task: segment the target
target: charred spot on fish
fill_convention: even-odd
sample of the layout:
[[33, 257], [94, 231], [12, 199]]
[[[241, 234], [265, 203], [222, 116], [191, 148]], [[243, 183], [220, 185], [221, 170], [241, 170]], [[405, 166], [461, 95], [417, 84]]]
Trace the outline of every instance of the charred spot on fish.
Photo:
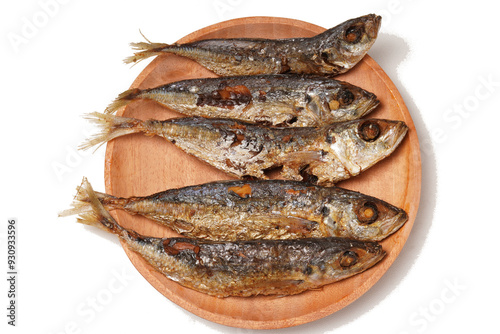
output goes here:
[[292, 137], [291, 135], [285, 135], [287, 136], [283, 136], [282, 139], [283, 142], [286, 143], [291, 142], [289, 141], [293, 138]]
[[341, 105], [350, 105], [355, 99], [355, 97], [353, 93], [348, 89], [343, 89], [339, 92], [338, 96], [338, 100]]
[[163, 249], [165, 252], [166, 253], [170, 255], [177, 255], [179, 252], [180, 251], [174, 248], [170, 245], [171, 243], [171, 239], [164, 239], [162, 243]]
[[330, 212], [330, 208], [325, 205], [322, 206], [320, 211], [322, 215], [326, 217], [327, 216], [329, 216]]
[[228, 159], [226, 159], [225, 162], [226, 165], [231, 168], [237, 168], [237, 167], [233, 162], [232, 160]]
[[236, 194], [242, 198], [246, 198], [251, 197], [252, 191], [252, 189], [250, 185], [249, 184], [245, 184], [242, 186], [238, 186], [230, 187], [228, 188], [228, 192], [232, 192]]
[[266, 92], [261, 90], [262, 91], [259, 91], [258, 101], [261, 102], [266, 102], [267, 98], [266, 94], [267, 94]]
[[231, 129], [240, 130], [245, 130], [247, 129], [246, 125], [236, 122], [235, 122], [229, 126]]
[[189, 242], [176, 242], [173, 246], [173, 248], [179, 251], [188, 250], [192, 251], [196, 254], [198, 254], [200, 252], [200, 248], [199, 246]]
[[237, 146], [241, 144], [245, 138], [243, 134], [237, 134], [234, 136], [234, 140], [233, 143], [229, 146], [232, 147]]
[[366, 224], [371, 224], [375, 222], [378, 218], [378, 210], [376, 204], [372, 202], [368, 201], [363, 204], [364, 205], [360, 207], [357, 212], [357, 216], [361, 223]]
[[345, 40], [349, 43], [354, 44], [359, 42], [360, 41], [363, 34], [363, 26], [358, 25], [354, 25], [346, 29], [345, 36]]
[[236, 133], [231, 136], [232, 144], [229, 146], [234, 147], [239, 145], [239, 150], [243, 150], [254, 157], [260, 153], [264, 148], [263, 143], [256, 138], [251, 135], [245, 137], [245, 135], [240, 133]]
[[[133, 239], [134, 239], [138, 242], [142, 242], [141, 243], [145, 241], [145, 238], [137, 232], [136, 232], [132, 230], [127, 230], [128, 235]], [[112, 228], [112, 226], [106, 226], [104, 223], [102, 224], [109, 228]]]
[[[224, 80], [220, 82], [218, 86], [218, 90], [221, 90], [228, 86], [228, 84], [226, 80]], [[217, 92], [219, 91], [214, 91]]]
[[190, 242], [184, 241], [174, 241], [174, 243], [172, 239], [164, 239], [162, 243], [163, 249], [165, 253], [175, 256], [180, 254], [181, 252], [188, 251], [195, 259], [201, 260], [198, 255], [200, 251], [200, 246], [197, 245]]
[[281, 60], [281, 68], [280, 73], [286, 73], [290, 72], [291, 68], [289, 67], [287, 63], [287, 59], [286, 57], [282, 57]]
[[381, 132], [378, 124], [372, 121], [368, 121], [361, 123], [358, 129], [358, 133], [361, 139], [365, 141], [370, 142], [374, 141], [379, 137]]
[[313, 268], [310, 266], [306, 266], [306, 267], [303, 272], [306, 275], [311, 275], [313, 271]]
[[344, 269], [351, 267], [356, 264], [358, 260], [358, 256], [356, 252], [352, 251], [345, 251], [341, 256], [339, 262], [340, 266]]
[[209, 93], [202, 94], [198, 94], [196, 105], [199, 106], [211, 106], [224, 108], [231, 109], [236, 105], [247, 105], [251, 103], [252, 97], [250, 90], [246, 86], [242, 85], [238, 85], [236, 86], [219, 86], [219, 89], [213, 91]]

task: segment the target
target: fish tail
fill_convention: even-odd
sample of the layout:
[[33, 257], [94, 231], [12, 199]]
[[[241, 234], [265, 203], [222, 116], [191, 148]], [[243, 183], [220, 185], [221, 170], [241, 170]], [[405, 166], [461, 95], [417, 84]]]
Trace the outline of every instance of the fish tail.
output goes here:
[[141, 61], [151, 57], [156, 56], [164, 52], [164, 49], [170, 46], [169, 44], [161, 43], [141, 42], [136, 43], [130, 43], [130, 44], [134, 50], [139, 50], [139, 52], [135, 52], [134, 55], [125, 58], [123, 63], [130, 64], [135, 64]]
[[140, 52], [137, 52], [132, 56], [125, 58], [124, 61], [127, 64], [133, 63], [135, 64], [141, 61], [150, 57], [158, 55], [164, 52], [164, 49], [170, 47], [171, 45], [163, 43], [152, 43], [140, 32], [146, 41], [147, 42], [129, 43], [134, 50], [138, 50]]
[[84, 117], [98, 124], [101, 128], [101, 132], [94, 135], [81, 145], [80, 144], [80, 149], [86, 150], [97, 145], [96, 149], [105, 143], [115, 138], [130, 134], [142, 132], [147, 132], [143, 125], [143, 121], [134, 118], [122, 117], [113, 115], [94, 112]]
[[132, 101], [138, 99], [143, 91], [137, 88], [133, 88], [125, 91], [123, 93], [119, 94], [117, 98], [105, 109], [104, 113], [109, 114], [116, 112], [119, 109], [127, 105]]
[[58, 215], [61, 217], [78, 214], [77, 222], [87, 225], [93, 226], [114, 234], [123, 235], [126, 230], [120, 226], [105, 208], [101, 202], [97, 193], [92, 188], [92, 187], [86, 178], [84, 178], [77, 191], [74, 202], [71, 209], [63, 211]]
[[[58, 215], [61, 217], [83, 214], [84, 213], [88, 213], [92, 211], [91, 198], [89, 195], [88, 187], [90, 187], [88, 180], [84, 177], [81, 184], [77, 189], [77, 194], [76, 194], [71, 208], [63, 211]], [[95, 195], [99, 201], [107, 210], [122, 207], [125, 205], [126, 199], [117, 197], [103, 193], [93, 191]]]

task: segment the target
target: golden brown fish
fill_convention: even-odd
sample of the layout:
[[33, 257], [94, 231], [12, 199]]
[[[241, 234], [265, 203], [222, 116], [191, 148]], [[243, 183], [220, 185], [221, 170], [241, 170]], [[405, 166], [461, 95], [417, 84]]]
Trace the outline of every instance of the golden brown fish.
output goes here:
[[172, 109], [189, 116], [198, 116], [216, 118], [228, 118], [251, 122], [266, 123], [274, 125], [299, 127], [310, 126], [319, 126], [342, 121], [357, 119], [367, 114], [376, 107], [379, 103], [375, 95], [360, 88], [345, 82], [318, 76], [283, 75], [242, 76], [185, 80], [143, 90], [133, 89], [124, 92], [106, 109], [105, 113], [111, 113], [133, 101], [144, 99], [152, 100]]
[[378, 119], [367, 119], [336, 123], [321, 127], [303, 127], [273, 128], [227, 119], [212, 119], [196, 117], [176, 118], [163, 121], [153, 120], [142, 120], [105, 114], [95, 113], [90, 115], [90, 119], [101, 124], [103, 131], [82, 145], [83, 149], [102, 144], [117, 137], [134, 133], [143, 133], [147, 135], [158, 135], [168, 140], [184, 151], [231, 175], [241, 179], [246, 176], [267, 179], [264, 170], [283, 166], [281, 177], [291, 180], [302, 180], [304, 175], [312, 176], [307, 179], [320, 185], [331, 185], [339, 181], [357, 175], [392, 153], [405, 136], [408, 128], [404, 122]]
[[380, 245], [374, 242], [365, 242], [333, 237], [284, 240], [259, 240], [224, 242], [179, 238], [159, 238], [143, 236], [134, 231], [122, 228], [104, 208], [87, 182], [83, 184], [92, 207], [92, 211], [81, 214], [78, 222], [95, 226], [117, 235], [134, 251], [147, 261], [153, 268], [170, 279], [186, 287], [211, 295], [219, 297], [235, 296], [244, 297], [256, 295], [293, 295], [347, 278], [364, 271], [378, 263], [384, 257], [385, 252]]
[[[405, 211], [379, 199], [353, 191], [336, 187], [321, 187], [297, 181], [273, 180], [222, 181], [168, 190], [147, 196], [123, 198], [97, 192], [96, 196], [107, 210], [120, 209], [134, 215], [142, 215], [162, 224], [187, 237], [224, 241], [259, 239], [287, 239], [336, 236], [369, 241], [379, 241], [398, 230], [408, 219]], [[64, 216], [92, 211], [86, 185], [88, 181], [85, 178], [77, 192], [73, 208], [62, 213]]]
[[135, 63], [149, 57], [169, 53], [190, 58], [219, 75], [223, 76], [290, 73], [334, 75], [346, 72], [361, 60], [376, 40], [381, 22], [381, 16], [370, 14], [353, 19], [348, 20], [322, 33], [310, 38], [295, 38], [271, 40], [267, 39], [248, 39], [243, 38], [203, 40], [184, 44], [167, 44], [146, 42], [130, 44], [139, 52], [125, 59], [125, 63]]

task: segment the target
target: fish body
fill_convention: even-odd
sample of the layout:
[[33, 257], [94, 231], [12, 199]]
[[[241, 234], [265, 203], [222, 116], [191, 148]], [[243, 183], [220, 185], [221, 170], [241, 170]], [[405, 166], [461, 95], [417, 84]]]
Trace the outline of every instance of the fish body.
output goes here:
[[265, 39], [254, 39], [242, 38], [202, 40], [184, 44], [142, 43], [132, 43], [133, 48], [140, 51], [125, 60], [126, 63], [134, 63], [152, 56], [169, 53], [190, 58], [217, 74], [223, 76], [290, 73], [334, 75], [346, 72], [361, 60], [376, 40], [381, 22], [381, 17], [371, 14], [346, 21], [311, 38]]
[[87, 182], [84, 186], [90, 199], [92, 211], [80, 215], [78, 222], [98, 227], [117, 235], [132, 249], [163, 275], [185, 287], [217, 297], [225, 297], [232, 296], [245, 297], [257, 295], [293, 295], [338, 281], [362, 272], [376, 264], [384, 257], [385, 253], [381, 246], [374, 242], [365, 242], [333, 237], [284, 240], [258, 240], [222, 242], [184, 238], [159, 238], [143, 236], [134, 231], [122, 228], [104, 208]]
[[[147, 196], [123, 198], [97, 192], [98, 199], [107, 210], [120, 209], [134, 215], [142, 215], [170, 228], [186, 237], [222, 241], [261, 239], [317, 238], [334, 236], [367, 241], [379, 241], [396, 231], [408, 220], [405, 211], [379, 199], [353, 191], [336, 187], [322, 187], [296, 181], [276, 180], [238, 180], [236, 181], [222, 181], [168, 190]], [[91, 210], [90, 201], [85, 187], [79, 186], [74, 208], [67, 211], [64, 215], [75, 214]]]
[[158, 135], [168, 140], [184, 151], [237, 178], [249, 176], [266, 180], [265, 170], [282, 166], [281, 177], [290, 180], [302, 180], [305, 174], [311, 182], [321, 185], [332, 185], [337, 182], [357, 175], [392, 153], [405, 136], [408, 128], [404, 122], [391, 120], [367, 119], [342, 122], [320, 127], [272, 128], [229, 119], [213, 119], [194, 117], [176, 118], [162, 121], [154, 120], [142, 120], [105, 114], [94, 113], [89, 117], [102, 125], [103, 131], [81, 147], [86, 148], [105, 143], [114, 138], [133, 133], [144, 133], [148, 135]]
[[267, 75], [193, 79], [175, 82], [161, 86], [142, 90], [132, 89], [123, 93], [106, 109], [105, 113], [111, 113], [134, 100], [149, 99], [189, 116], [198, 116], [216, 118], [228, 118], [251, 122], [263, 123], [275, 125], [300, 127], [319, 126], [335, 122], [357, 119], [365, 115], [375, 108], [379, 103], [375, 95], [351, 84], [333, 79], [317, 76], [284, 75]]

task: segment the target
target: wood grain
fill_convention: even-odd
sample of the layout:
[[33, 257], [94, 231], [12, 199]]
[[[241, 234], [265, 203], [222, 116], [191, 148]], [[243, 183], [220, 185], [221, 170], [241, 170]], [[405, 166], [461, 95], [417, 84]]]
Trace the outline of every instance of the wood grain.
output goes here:
[[[383, 241], [382, 245], [387, 252], [386, 258], [370, 270], [343, 281], [326, 286], [322, 289], [285, 297], [260, 296], [248, 298], [233, 297], [221, 299], [209, 296], [183, 287], [159, 274], [137, 254], [129, 250], [124, 244], [124, 249], [134, 266], [159, 292], [178, 305], [199, 316], [214, 322], [235, 327], [261, 329], [282, 328], [306, 323], [327, 316], [344, 307], [360, 297], [377, 282], [392, 264], [402, 249], [410, 233], [418, 209], [421, 183], [421, 167], [418, 138], [412, 119], [396, 87], [373, 59], [367, 55], [355, 68], [338, 78], [350, 82], [374, 93], [379, 97], [381, 104], [369, 117], [402, 120], [408, 125], [409, 131], [399, 148], [389, 157], [355, 178], [342, 182], [337, 185], [381, 198], [408, 211], [409, 220], [399, 231]], [[168, 189], [219, 180], [228, 180], [229, 176], [188, 155], [163, 139], [136, 134], [116, 139], [107, 144], [105, 164], [105, 176], [106, 192], [118, 196], [141, 196]], [[306, 22], [282, 18], [266, 17], [251, 17], [227, 21], [204, 28], [181, 39], [179, 43], [211, 38], [246, 37], [279, 38], [314, 36], [326, 29]], [[215, 77], [214, 74], [188, 59], [172, 55], [167, 55], [155, 58], [135, 80], [131, 88], [146, 88], [184, 79], [200, 77]], [[159, 237], [176, 236], [174, 232], [145, 218], [117, 211], [112, 213], [119, 223], [142, 234]], [[144, 119], [164, 119], [182, 115], [152, 102], [140, 101], [124, 108], [117, 114]]]

